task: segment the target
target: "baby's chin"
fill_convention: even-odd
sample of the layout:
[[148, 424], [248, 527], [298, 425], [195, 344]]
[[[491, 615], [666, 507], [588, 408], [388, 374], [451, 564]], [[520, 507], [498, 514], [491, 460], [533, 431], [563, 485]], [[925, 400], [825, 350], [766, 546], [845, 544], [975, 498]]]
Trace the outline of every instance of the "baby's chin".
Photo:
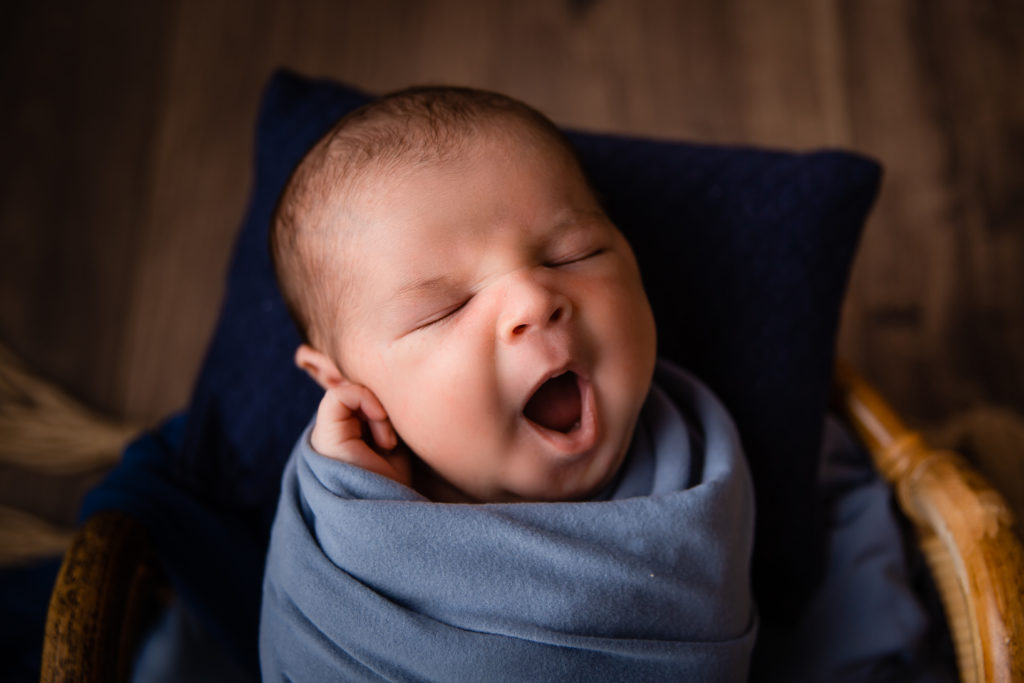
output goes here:
[[417, 457], [413, 472], [413, 488], [430, 501], [441, 503], [469, 503], [473, 504], [539, 502], [570, 502], [591, 499], [605, 489], [615, 478], [619, 467], [613, 468], [594, 480], [590, 478], [563, 482], [550, 479], [492, 484], [486, 487], [470, 485], [459, 486], [440, 476]]
[[618, 452], [599, 456], [599, 461], [590, 463], [591, 466], [578, 471], [569, 470], [544, 477], [532, 477], [528, 480], [509, 485], [506, 490], [499, 494], [500, 502], [569, 502], [590, 500], [596, 497], [615, 481], [626, 457], [626, 448], [621, 448]]

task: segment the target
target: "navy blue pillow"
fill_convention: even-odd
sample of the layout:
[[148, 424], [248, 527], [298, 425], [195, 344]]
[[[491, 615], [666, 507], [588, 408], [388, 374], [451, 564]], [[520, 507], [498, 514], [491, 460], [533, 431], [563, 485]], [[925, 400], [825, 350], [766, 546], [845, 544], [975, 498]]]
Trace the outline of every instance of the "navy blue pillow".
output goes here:
[[[838, 315], [861, 225], [876, 193], [880, 172], [875, 162], [845, 152], [829, 151], [805, 154], [573, 133], [569, 135], [608, 212], [635, 247], [659, 328], [659, 351], [698, 374], [720, 395], [737, 420], [755, 480], [758, 504], [754, 586], [763, 616], [773, 619], [798, 606], [818, 575], [822, 521], [816, 510], [815, 485], [826, 398], [831, 378]], [[274, 510], [281, 470], [295, 440], [313, 413], [320, 395], [318, 387], [293, 365], [292, 357], [299, 340], [276, 287], [267, 248], [267, 228], [272, 209], [292, 169], [312, 144], [343, 114], [368, 100], [367, 95], [334, 82], [308, 80], [287, 71], [275, 74], [265, 93], [258, 126], [255, 179], [250, 206], [237, 241], [220, 318], [189, 407], [177, 472], [197, 497], [242, 522], [263, 540]]]

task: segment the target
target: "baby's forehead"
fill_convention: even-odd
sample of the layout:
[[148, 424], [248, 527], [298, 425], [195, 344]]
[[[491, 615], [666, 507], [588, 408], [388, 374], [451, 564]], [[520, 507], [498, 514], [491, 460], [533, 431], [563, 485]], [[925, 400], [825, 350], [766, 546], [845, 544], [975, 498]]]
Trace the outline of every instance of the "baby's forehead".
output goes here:
[[[483, 117], [472, 126], [454, 127], [444, 139], [411, 140], [427, 132], [409, 132], [391, 146], [375, 146], [373, 155], [358, 149], [354, 156], [351, 150], [335, 151], [325, 175], [332, 177], [320, 207], [325, 221], [333, 225], [327, 232], [336, 233], [330, 241], [337, 244], [353, 244], [366, 229], [394, 211], [394, 204], [407, 196], [406, 190], [434, 174], [444, 174], [446, 169], [458, 168], [464, 163], [482, 163], [497, 167], [508, 165], [518, 154], [528, 151], [543, 164], [564, 165], [579, 169], [575, 154], [565, 141], [554, 136], [537, 124], [516, 114], [494, 113]], [[357, 259], [359, 250], [338, 249], [341, 259]], [[392, 236], [391, 249], [399, 250], [405, 245], [400, 234]], [[456, 192], [445, 197], [445, 201], [458, 205], [465, 199]], [[434, 202], [436, 196], [419, 197], [424, 202]], [[583, 185], [589, 186], [580, 172]]]
[[[358, 228], [359, 218], [373, 218], [388, 211], [395, 195], [410, 183], [414, 183], [433, 174], [443, 175], [447, 170], [457, 169], [468, 163], [482, 164], [495, 167], [508, 166], [518, 154], [532, 152], [543, 164], [553, 166], [567, 165], [574, 170], [579, 168], [573, 152], [557, 142], [541, 135], [530, 135], [521, 130], [495, 124], [487, 129], [468, 131], [459, 139], [441, 149], [427, 151], [415, 150], [376, 155], [337, 169], [321, 207], [340, 216], [348, 216], [349, 228]], [[446, 199], [457, 203], [460, 198], [457, 194]]]

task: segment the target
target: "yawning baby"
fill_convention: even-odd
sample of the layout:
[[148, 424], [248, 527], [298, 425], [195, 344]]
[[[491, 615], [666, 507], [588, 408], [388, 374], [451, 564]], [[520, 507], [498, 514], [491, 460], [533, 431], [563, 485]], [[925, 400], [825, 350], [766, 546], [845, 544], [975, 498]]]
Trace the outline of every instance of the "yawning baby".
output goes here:
[[743, 678], [755, 628], [748, 578], [752, 509], [749, 480], [730, 418], [706, 389], [679, 369], [656, 364], [655, 324], [630, 245], [602, 209], [566, 140], [550, 121], [524, 104], [497, 94], [458, 88], [419, 88], [381, 98], [341, 120], [303, 159], [280, 200], [272, 232], [272, 248], [281, 289], [305, 340], [295, 359], [326, 391], [314, 422], [299, 441], [286, 472], [268, 560], [261, 631], [262, 670], [266, 679], [615, 680], [656, 677]]

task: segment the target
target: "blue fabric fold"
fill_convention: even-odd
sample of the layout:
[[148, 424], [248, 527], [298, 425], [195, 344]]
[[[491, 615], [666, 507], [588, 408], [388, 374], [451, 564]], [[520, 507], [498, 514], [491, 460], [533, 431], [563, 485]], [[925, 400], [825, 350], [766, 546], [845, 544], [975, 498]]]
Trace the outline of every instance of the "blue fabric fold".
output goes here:
[[261, 666], [265, 680], [584, 680], [745, 680], [757, 629], [750, 588], [749, 565], [753, 539], [753, 490], [733, 421], [710, 391], [683, 371], [662, 362], [644, 408], [623, 475], [603, 499], [585, 502], [460, 505], [431, 503], [411, 489], [364, 470], [316, 454], [308, 443], [308, 427], [287, 464], [268, 555], [260, 629]]

